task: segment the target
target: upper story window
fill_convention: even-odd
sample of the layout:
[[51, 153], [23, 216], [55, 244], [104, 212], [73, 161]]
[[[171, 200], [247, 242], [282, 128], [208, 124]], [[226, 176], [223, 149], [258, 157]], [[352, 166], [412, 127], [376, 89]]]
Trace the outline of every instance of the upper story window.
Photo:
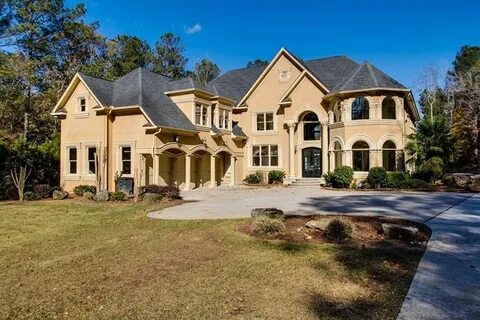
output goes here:
[[256, 116], [256, 130], [259, 131], [273, 131], [274, 129], [274, 119], [273, 112], [265, 112], [263, 113], [257, 113]]
[[204, 126], [210, 126], [209, 119], [209, 108], [207, 105], [199, 104], [195, 104], [195, 125]]
[[369, 104], [368, 100], [364, 97], [357, 97], [353, 102], [351, 108], [352, 117], [351, 115], [352, 120], [370, 119], [369, 118]]
[[97, 148], [95, 147], [88, 147], [87, 150], [87, 166], [88, 174], [94, 175], [95, 173], [96, 175], [96, 158]]
[[333, 111], [333, 118], [334, 123], [340, 122], [342, 121], [341, 106], [341, 102], [339, 101], [337, 101], [334, 106]]
[[77, 174], [77, 169], [78, 159], [77, 148], [75, 147], [69, 147], [68, 150], [68, 174], [72, 174], [73, 175]]
[[382, 119], [396, 119], [396, 105], [394, 100], [392, 97], [388, 96], [389, 97], [384, 98], [382, 102]]
[[312, 112], [310, 112], [305, 115], [303, 119], [303, 126], [304, 140], [320, 140], [321, 136], [321, 132], [320, 123], [316, 114]]
[[280, 70], [279, 73], [279, 78], [280, 82], [288, 82], [290, 78], [290, 70]]
[[229, 128], [230, 130], [230, 111], [226, 109], [219, 109], [219, 122], [218, 124], [219, 128], [228, 130]]
[[81, 113], [88, 111], [87, 110], [86, 98], [84, 97], [79, 97], [78, 100], [78, 112], [82, 112]]
[[132, 167], [131, 162], [132, 161], [131, 148], [130, 146], [122, 146], [121, 149], [121, 170], [122, 174], [129, 175], [131, 174]]

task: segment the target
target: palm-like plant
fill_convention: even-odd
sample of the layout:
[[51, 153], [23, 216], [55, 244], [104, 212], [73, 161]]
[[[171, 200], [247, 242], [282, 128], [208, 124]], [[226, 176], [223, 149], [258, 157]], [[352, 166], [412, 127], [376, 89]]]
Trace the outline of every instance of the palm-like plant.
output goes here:
[[454, 154], [453, 149], [453, 141], [446, 118], [436, 117], [433, 118], [427, 117], [418, 122], [415, 133], [408, 136], [408, 141], [405, 148], [408, 157], [407, 162], [415, 164], [416, 172], [427, 179], [432, 180], [440, 178], [445, 168], [449, 166], [453, 161]]

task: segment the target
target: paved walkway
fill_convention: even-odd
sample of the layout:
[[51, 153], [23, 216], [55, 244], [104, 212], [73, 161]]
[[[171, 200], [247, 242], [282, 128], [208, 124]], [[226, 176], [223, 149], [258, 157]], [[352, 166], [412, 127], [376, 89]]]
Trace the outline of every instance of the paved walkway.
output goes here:
[[452, 193], [331, 191], [313, 188], [274, 188], [270, 189], [240, 188], [212, 190], [196, 190], [183, 194], [188, 203], [148, 214], [155, 219], [216, 219], [249, 217], [251, 209], [258, 207], [276, 207], [282, 209], [287, 214], [328, 214], [337, 213], [359, 215], [379, 215], [402, 218], [425, 223], [432, 229], [433, 233], [398, 317], [399, 320], [407, 320], [480, 319], [480, 195]]

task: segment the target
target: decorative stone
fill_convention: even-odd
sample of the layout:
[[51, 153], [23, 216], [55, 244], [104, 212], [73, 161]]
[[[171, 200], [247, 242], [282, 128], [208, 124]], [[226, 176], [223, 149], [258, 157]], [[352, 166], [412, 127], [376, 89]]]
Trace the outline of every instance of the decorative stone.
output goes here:
[[480, 175], [475, 175], [470, 177], [472, 182], [470, 186], [470, 189], [474, 191], [480, 192]]
[[410, 241], [415, 239], [419, 231], [418, 228], [395, 224], [385, 223], [382, 224], [382, 229], [384, 234], [386, 238], [393, 239], [400, 239]]
[[279, 218], [283, 218], [284, 216], [284, 214], [282, 210], [275, 208], [256, 208], [251, 211], [251, 216], [255, 218], [256, 217], [260, 217]]
[[65, 191], [59, 190], [54, 190], [52, 196], [53, 200], [62, 200], [68, 198], [69, 193]]
[[309, 221], [304, 225], [308, 228], [313, 229], [317, 229], [322, 231], [325, 230], [325, 229], [330, 221], [330, 219], [323, 219], [319, 220], [311, 220]]
[[97, 201], [108, 201], [109, 199], [109, 194], [108, 190], [101, 190], [95, 195], [94, 200]]
[[472, 183], [472, 179], [471, 178], [473, 175], [466, 173], [454, 173], [453, 176], [455, 183], [455, 185], [462, 188], [466, 188], [468, 185]]

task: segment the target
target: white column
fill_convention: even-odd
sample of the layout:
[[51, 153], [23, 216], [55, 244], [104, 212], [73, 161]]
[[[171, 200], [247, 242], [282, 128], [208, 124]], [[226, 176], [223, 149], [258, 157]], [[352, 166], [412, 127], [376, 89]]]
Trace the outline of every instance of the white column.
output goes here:
[[153, 184], [157, 184], [158, 186], [159, 180], [159, 155], [153, 154], [152, 153], [153, 169]]
[[212, 155], [210, 158], [210, 188], [214, 188], [217, 186], [216, 177], [216, 160], [215, 156]]
[[296, 179], [295, 170], [295, 143], [294, 134], [296, 122], [289, 122], [288, 124], [287, 122], [289, 137], [289, 179]]
[[190, 190], [191, 186], [191, 156], [186, 154], [185, 157], [185, 183], [184, 190], [186, 191]]
[[230, 157], [230, 166], [231, 164], [230, 172], [231, 170], [230, 179], [230, 184], [232, 187], [235, 183], [235, 165], [236, 159], [233, 155], [231, 156]]
[[322, 174], [323, 174], [329, 171], [328, 160], [328, 149], [329, 143], [328, 138], [329, 140], [328, 133], [328, 121], [326, 121], [321, 123], [322, 127], [322, 142], [321, 140], [322, 146]]

